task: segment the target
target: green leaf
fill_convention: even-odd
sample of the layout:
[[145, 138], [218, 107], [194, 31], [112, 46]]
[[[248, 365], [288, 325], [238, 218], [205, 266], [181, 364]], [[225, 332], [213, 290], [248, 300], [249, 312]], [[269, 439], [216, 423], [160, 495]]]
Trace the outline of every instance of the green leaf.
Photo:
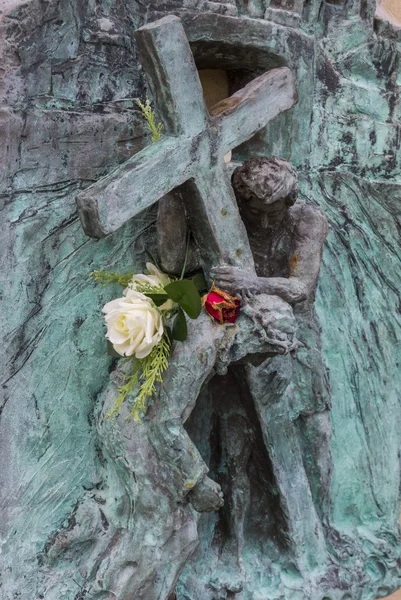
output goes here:
[[206, 280], [203, 274], [204, 273], [199, 273], [192, 278], [192, 280], [200, 294], [203, 293], [207, 292], [208, 288]]
[[174, 339], [182, 342], [187, 339], [187, 324], [185, 316], [183, 310], [180, 308], [176, 317], [173, 324], [172, 334]]
[[159, 307], [164, 304], [168, 299], [169, 301], [169, 297], [167, 294], [151, 293], [145, 293], [144, 295], [151, 299], [157, 307]]
[[192, 280], [177, 280], [165, 286], [165, 290], [169, 297], [183, 309], [191, 319], [196, 319], [199, 315], [201, 311], [201, 300], [197, 288]]
[[114, 358], [122, 358], [120, 354], [116, 352], [110, 340], [107, 340], [107, 351], [108, 355]]

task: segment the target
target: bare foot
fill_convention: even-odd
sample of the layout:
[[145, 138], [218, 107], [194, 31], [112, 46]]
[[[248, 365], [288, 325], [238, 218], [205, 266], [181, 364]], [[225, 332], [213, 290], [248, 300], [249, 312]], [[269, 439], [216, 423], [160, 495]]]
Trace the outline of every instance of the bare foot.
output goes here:
[[189, 500], [194, 508], [197, 512], [210, 512], [219, 510], [224, 504], [223, 495], [220, 485], [213, 481], [209, 477], [205, 476], [191, 491], [188, 495]]

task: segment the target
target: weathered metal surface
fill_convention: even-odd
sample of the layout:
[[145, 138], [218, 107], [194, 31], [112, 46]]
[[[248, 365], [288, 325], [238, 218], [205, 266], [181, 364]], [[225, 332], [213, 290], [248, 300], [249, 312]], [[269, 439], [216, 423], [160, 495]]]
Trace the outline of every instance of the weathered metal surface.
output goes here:
[[[110, 361], [102, 344], [100, 306], [118, 291], [92, 287], [85, 275], [94, 268], [122, 269], [143, 267], [143, 248], [156, 246], [152, 226], [156, 216], [147, 212], [106, 240], [86, 241], [76, 214], [75, 197], [78, 191], [111, 171], [145, 145], [144, 130], [132, 99], [146, 93], [133, 32], [153, 13], [180, 12], [190, 42], [198, 56], [212, 48], [213, 64], [219, 67], [230, 49], [230, 64], [247, 65], [264, 50], [277, 65], [291, 68], [300, 97], [297, 106], [245, 145], [241, 156], [277, 154], [291, 160], [301, 171], [301, 196], [322, 206], [331, 223], [316, 304], [325, 360], [329, 368], [333, 399], [333, 474], [329, 502], [330, 521], [325, 533], [334, 568], [322, 575], [319, 585], [301, 579], [270, 542], [280, 523], [273, 486], [269, 498], [252, 507], [245, 549], [254, 567], [253, 599], [370, 599], [388, 594], [399, 585], [399, 503], [400, 389], [399, 366], [400, 244], [399, 233], [401, 177], [399, 143], [400, 135], [399, 32], [380, 19], [373, 22], [374, 2], [305, 2], [298, 29], [262, 20], [266, 8], [256, 0], [220, 3], [154, 1], [146, 8], [138, 2], [37, 2], [15, 2], [16, 11], [2, 17], [1, 133], [6, 143], [1, 144], [2, 255], [2, 409], [0, 427], [1, 449], [1, 594], [5, 599], [104, 598], [93, 582], [103, 578], [95, 550], [78, 542], [68, 554], [46, 554], [56, 536], [81, 522], [83, 540], [94, 522], [98, 523], [93, 543], [117, 565], [118, 580], [105, 578], [105, 584], [118, 598], [130, 598], [131, 581], [139, 578], [144, 585], [135, 597], [150, 600], [173, 588], [179, 570], [197, 543], [191, 509], [169, 503], [169, 477], [146, 450], [145, 428], [133, 439], [131, 423], [124, 426], [137, 453], [135, 462], [123, 466], [127, 437], [99, 436], [93, 420], [96, 399], [108, 386]], [[201, 516], [199, 551], [177, 587], [178, 598], [182, 600], [193, 583], [206, 581], [216, 562], [212, 541], [221, 526], [216, 515]], [[201, 397], [191, 420], [191, 434], [208, 462], [208, 431], [213, 432], [214, 413], [208, 395]], [[148, 487], [137, 507], [138, 521], [128, 523], [121, 508], [132, 501], [135, 476]], [[249, 476], [257, 489], [261, 470], [250, 466]], [[233, 392], [230, 418], [242, 418]], [[114, 512], [112, 516], [99, 512], [106, 496]], [[117, 543], [121, 532], [128, 541], [123, 553]], [[86, 498], [92, 494], [94, 511], [86, 510]], [[258, 453], [254, 463], [268, 467]], [[200, 557], [208, 555], [207, 571]], [[106, 533], [117, 528], [110, 542]], [[201, 14], [207, 6], [215, 14]], [[137, 539], [147, 540], [140, 548]]]

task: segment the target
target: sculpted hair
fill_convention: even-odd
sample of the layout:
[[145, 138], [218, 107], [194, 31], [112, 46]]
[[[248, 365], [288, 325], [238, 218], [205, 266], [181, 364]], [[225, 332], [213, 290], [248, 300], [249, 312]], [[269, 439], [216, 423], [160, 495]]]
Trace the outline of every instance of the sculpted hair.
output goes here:
[[285, 197], [289, 206], [293, 205], [297, 199], [298, 189], [298, 178], [296, 170], [289, 162], [278, 157], [256, 157], [246, 160], [241, 166], [236, 168], [232, 177], [232, 184], [239, 202], [244, 203], [253, 196], [269, 204], [273, 203]]

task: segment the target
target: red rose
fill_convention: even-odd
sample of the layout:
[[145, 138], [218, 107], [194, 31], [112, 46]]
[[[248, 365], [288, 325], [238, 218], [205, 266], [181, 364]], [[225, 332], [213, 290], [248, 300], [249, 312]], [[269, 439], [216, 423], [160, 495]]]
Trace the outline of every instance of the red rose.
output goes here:
[[219, 324], [230, 323], [234, 323], [239, 315], [240, 307], [240, 299], [232, 296], [218, 289], [213, 285], [209, 293], [203, 296], [202, 303], [207, 312], [215, 319], [221, 323]]

